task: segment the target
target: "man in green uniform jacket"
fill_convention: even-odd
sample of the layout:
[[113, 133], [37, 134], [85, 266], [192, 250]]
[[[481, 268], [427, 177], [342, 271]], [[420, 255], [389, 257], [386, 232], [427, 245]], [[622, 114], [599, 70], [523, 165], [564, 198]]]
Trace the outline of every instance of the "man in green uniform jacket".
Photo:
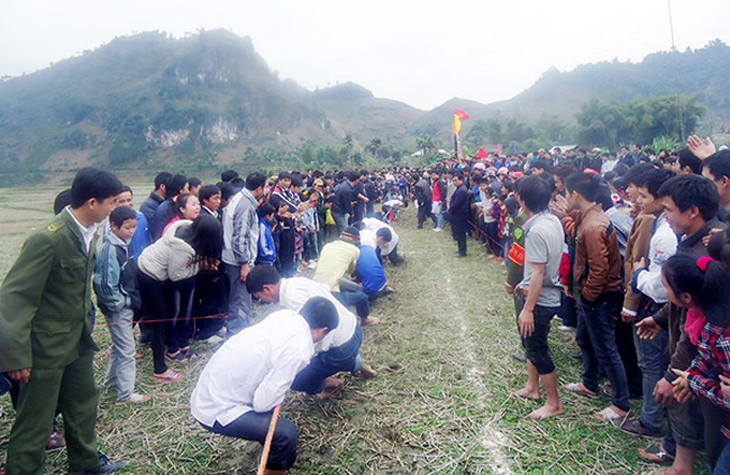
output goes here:
[[8, 442], [6, 468], [8, 474], [41, 474], [44, 468], [46, 440], [54, 419], [57, 403], [61, 408], [64, 421], [70, 473], [102, 473], [121, 468], [98, 454], [95, 433], [98, 398], [93, 372], [93, 353], [98, 349], [91, 336], [93, 323], [92, 319], [91, 282], [95, 264], [97, 224], [105, 219], [114, 206], [115, 196], [121, 192], [122, 183], [111, 173], [87, 167], [76, 174], [71, 190], [72, 204], [27, 239], [18, 258], [7, 275], [0, 290], [0, 369], [21, 384], [16, 417]]

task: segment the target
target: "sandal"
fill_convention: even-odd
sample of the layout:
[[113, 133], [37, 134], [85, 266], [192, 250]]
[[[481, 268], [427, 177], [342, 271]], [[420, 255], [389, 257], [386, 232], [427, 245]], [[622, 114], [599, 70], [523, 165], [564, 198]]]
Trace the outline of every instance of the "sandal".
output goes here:
[[187, 347], [183, 348], [182, 348], [178, 351], [182, 354], [189, 360], [198, 359], [199, 355], [193, 352], [190, 346]]
[[647, 428], [642, 424], [640, 419], [638, 418], [630, 418], [625, 421], [619, 428], [624, 432], [635, 436], [644, 437], [658, 439], [662, 438], [661, 432], [656, 430], [652, 430]]
[[564, 386], [567, 390], [573, 393], [578, 394], [590, 398], [597, 398], [601, 395], [599, 393], [595, 393], [587, 389], [580, 383], [569, 383]]
[[186, 355], [182, 350], [179, 350], [174, 353], [170, 354], [171, 353], [166, 353], [166, 358], [170, 360], [175, 362], [184, 363], [188, 361], [188, 357]]
[[600, 411], [596, 415], [599, 419], [614, 423], [625, 420], [628, 416], [629, 412], [624, 415], [622, 415], [618, 412], [611, 406], [609, 406]]
[[167, 383], [179, 381], [184, 379], [184, 375], [175, 371], [170, 371], [167, 375], [163, 375], [153, 374], [153, 377], [155, 381]]
[[656, 445], [650, 447], [646, 449], [639, 449], [639, 454], [641, 458], [645, 461], [656, 464], [667, 465], [671, 464], [674, 460], [675, 456], [667, 452], [662, 445]]

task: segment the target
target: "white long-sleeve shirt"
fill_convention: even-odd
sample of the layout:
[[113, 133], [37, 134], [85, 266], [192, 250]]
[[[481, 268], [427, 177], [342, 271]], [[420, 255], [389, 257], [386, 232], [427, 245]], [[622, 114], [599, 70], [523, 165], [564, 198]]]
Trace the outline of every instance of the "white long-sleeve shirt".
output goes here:
[[[399, 237], [392, 226], [378, 219], [372, 218], [363, 218], [362, 222], [365, 224], [366, 228], [377, 234], [377, 231], [382, 228], [386, 228], [390, 230], [392, 235], [392, 240], [380, 247], [382, 256], [386, 256], [392, 252], [392, 251], [397, 245], [399, 241]], [[374, 244], [372, 247], [376, 247]], [[366, 243], [362, 243], [365, 244], [370, 244]]]
[[287, 309], [298, 312], [311, 297], [324, 297], [334, 304], [339, 316], [339, 322], [337, 327], [329, 332], [322, 340], [315, 344], [315, 352], [320, 353], [347, 343], [352, 337], [357, 329], [358, 321], [357, 317], [338, 301], [332, 294], [328, 286], [303, 277], [296, 277], [292, 278], [282, 278], [280, 282], [279, 297], [279, 303]]
[[662, 267], [667, 261], [672, 256], [676, 253], [678, 245], [677, 237], [672, 230], [663, 213], [656, 220], [654, 224], [654, 232], [650, 241], [650, 247], [648, 257], [648, 268], [637, 272], [635, 276], [635, 288], [658, 304], [666, 303], [668, 300], [665, 289], [662, 282], [661, 271]]
[[249, 411], [267, 412], [282, 402], [297, 373], [307, 365], [314, 354], [314, 347], [309, 326], [301, 315], [288, 309], [274, 312], [261, 322], [245, 329], [227, 341], [212, 357], [202, 372], [191, 397], [191, 412], [194, 418], [207, 426], [212, 427], [216, 421], [225, 426]]

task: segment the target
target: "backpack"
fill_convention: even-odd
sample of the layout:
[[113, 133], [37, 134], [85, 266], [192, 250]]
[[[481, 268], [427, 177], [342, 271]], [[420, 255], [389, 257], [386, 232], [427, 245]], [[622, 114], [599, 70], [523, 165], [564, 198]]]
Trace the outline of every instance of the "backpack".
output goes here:
[[135, 259], [131, 256], [126, 248], [116, 246], [118, 251], [116, 254], [120, 269], [120, 285], [124, 292], [130, 297], [131, 309], [136, 312], [142, 309], [142, 302], [141, 295], [138, 288], [136, 279], [137, 267]]

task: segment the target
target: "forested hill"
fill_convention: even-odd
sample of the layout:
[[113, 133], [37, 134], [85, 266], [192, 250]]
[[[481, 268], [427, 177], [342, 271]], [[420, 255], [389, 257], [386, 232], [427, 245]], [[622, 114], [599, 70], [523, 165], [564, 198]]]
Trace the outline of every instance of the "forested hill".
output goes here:
[[[358, 163], [371, 152], [372, 159], [398, 159], [414, 149], [418, 140], [428, 135], [436, 146], [449, 146], [453, 106], [466, 110], [473, 118], [464, 124], [464, 133], [495, 118], [514, 124], [543, 120], [547, 116], [562, 122], [557, 133], [537, 132], [535, 127], [520, 127], [524, 137], [547, 142], [576, 137], [576, 113], [593, 98], [627, 103], [637, 98], [673, 95], [697, 96], [697, 101], [706, 108], [705, 121], [721, 125], [730, 122], [730, 90], [727, 79], [730, 68], [730, 48], [717, 40], [701, 50], [654, 54], [637, 64], [610, 62], [581, 66], [570, 72], [547, 71], [530, 89], [508, 101], [486, 105], [456, 98], [431, 111], [423, 111], [397, 101], [378, 98], [362, 86], [350, 83], [311, 92], [289, 80], [281, 81], [256, 52], [250, 38], [242, 38], [222, 29], [177, 39], [155, 31], [117, 39], [94, 50], [59, 62], [39, 72], [0, 81], [0, 176], [28, 172], [67, 170], [90, 164], [136, 169], [169, 166], [191, 169], [246, 163], [261, 165], [273, 161], [337, 166], [350, 159]], [[506, 127], [502, 132], [506, 140], [517, 140]], [[474, 145], [490, 136], [473, 134]]]
[[564, 118], [572, 118], [581, 105], [595, 97], [602, 100], [626, 103], [641, 98], [667, 96], [679, 94], [686, 96], [699, 95], [699, 100], [707, 109], [705, 120], [726, 123], [730, 121], [730, 48], [719, 40], [715, 40], [702, 49], [657, 53], [646, 56], [642, 62], [636, 63], [614, 61], [582, 65], [569, 72], [563, 72], [553, 69], [547, 71], [532, 87], [508, 101], [489, 104], [489, 110], [530, 118], [551, 111]]

